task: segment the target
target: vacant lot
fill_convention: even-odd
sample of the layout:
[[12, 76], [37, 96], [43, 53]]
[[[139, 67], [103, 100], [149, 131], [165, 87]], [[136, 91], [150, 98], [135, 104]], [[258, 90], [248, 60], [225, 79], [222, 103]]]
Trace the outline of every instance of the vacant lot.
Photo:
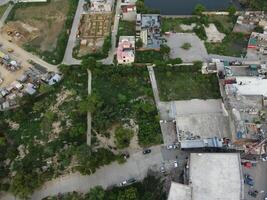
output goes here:
[[219, 87], [217, 77], [215, 74], [203, 75], [201, 73], [200, 67], [196, 66], [191, 66], [169, 67], [163, 66], [161, 67], [155, 67], [155, 72], [161, 100], [163, 101], [180, 100], [185, 100], [197, 98], [198, 99], [202, 99], [219, 98], [220, 96]]
[[119, 25], [117, 37], [117, 41], [116, 44], [118, 44], [119, 38], [121, 36], [135, 36], [135, 27], [136, 29], [135, 25], [136, 27], [135, 20], [134, 22], [130, 21], [124, 21], [120, 20]]
[[76, 11], [77, 1], [75, 0], [52, 0], [47, 3], [22, 3], [16, 4], [7, 19], [8, 23], [3, 27], [2, 32], [7, 38], [12, 40], [21, 46], [22, 46], [28, 50], [35, 52], [44, 57], [44, 59], [53, 63], [58, 63], [63, 56], [67, 39], [67, 29], [70, 28], [74, 12]]

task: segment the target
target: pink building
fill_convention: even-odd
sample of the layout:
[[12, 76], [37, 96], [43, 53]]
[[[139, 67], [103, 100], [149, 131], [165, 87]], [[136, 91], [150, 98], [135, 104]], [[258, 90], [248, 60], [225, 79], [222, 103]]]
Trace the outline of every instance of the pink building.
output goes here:
[[122, 36], [119, 38], [119, 42], [117, 50], [117, 58], [118, 64], [129, 64], [134, 62], [135, 56], [135, 37], [133, 36]]

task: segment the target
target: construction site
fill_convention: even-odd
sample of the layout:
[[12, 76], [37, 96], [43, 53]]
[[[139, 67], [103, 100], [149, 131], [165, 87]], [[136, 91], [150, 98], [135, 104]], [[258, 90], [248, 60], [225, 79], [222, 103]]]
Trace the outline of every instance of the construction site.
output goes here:
[[83, 15], [80, 23], [79, 30], [77, 36], [80, 42], [80, 47], [79, 51], [78, 56], [82, 56], [87, 54], [90, 53], [94, 53], [98, 51], [102, 48], [105, 38], [110, 34], [110, 30], [112, 19], [112, 13], [91, 13], [89, 14], [85, 14]]

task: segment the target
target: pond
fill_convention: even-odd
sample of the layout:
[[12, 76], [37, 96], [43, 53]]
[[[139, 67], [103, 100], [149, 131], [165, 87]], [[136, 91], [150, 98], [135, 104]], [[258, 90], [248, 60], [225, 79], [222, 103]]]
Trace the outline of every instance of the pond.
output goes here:
[[190, 15], [194, 9], [196, 4], [200, 4], [204, 5], [207, 10], [210, 11], [219, 11], [227, 9], [230, 5], [234, 5], [238, 8], [240, 8], [240, 3], [239, 5], [238, 0], [145, 0], [145, 5], [148, 7], [160, 10], [161, 14], [166, 15]]

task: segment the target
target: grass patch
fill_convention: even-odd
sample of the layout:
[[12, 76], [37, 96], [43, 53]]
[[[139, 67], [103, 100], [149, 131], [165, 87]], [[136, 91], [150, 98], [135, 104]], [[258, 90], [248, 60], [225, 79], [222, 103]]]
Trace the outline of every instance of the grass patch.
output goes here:
[[226, 36], [221, 43], [211, 43], [205, 42], [205, 45], [208, 53], [211, 54], [216, 54], [228, 56], [237, 56], [235, 57], [245, 56], [246, 52], [246, 49], [249, 37], [241, 33], [231, 33], [227, 35]]
[[116, 45], [117, 46], [119, 41], [119, 37], [122, 36], [135, 36], [135, 28], [136, 24], [135, 26], [135, 20], [134, 22], [130, 21], [126, 21], [120, 20], [119, 23], [117, 38]]
[[92, 121], [94, 129], [99, 133], [105, 135], [104, 133], [115, 124], [119, 123], [120, 124], [128, 123], [132, 118], [139, 127], [138, 137], [140, 145], [147, 146], [145, 145], [159, 144], [162, 140], [157, 112], [153, 98], [153, 93], [150, 85], [148, 73], [146, 67], [142, 67], [124, 66], [120, 67], [108, 66], [98, 66], [92, 70], [92, 75], [93, 79], [92, 83], [93, 87], [93, 94], [97, 96], [98, 100], [98, 106], [93, 114], [93, 121]]
[[196, 99], [194, 98], [201, 99], [219, 98], [220, 94], [217, 76], [213, 74], [206, 75], [202, 75], [200, 66], [190, 66], [168, 67], [164, 66], [162, 67], [156, 67], [154, 68], [158, 86], [160, 93], [160, 97], [162, 101], [181, 100]]
[[135, 58], [135, 62], [138, 63], [154, 63], [156, 61], [160, 61], [164, 60], [163, 57], [163, 56], [160, 52], [160, 51], [151, 50], [148, 50], [144, 51], [136, 51]]
[[188, 50], [193, 46], [189, 43], [185, 43], [180, 47], [185, 50]]
[[0, 7], [0, 16], [1, 18], [9, 5], [9, 3], [6, 4], [1, 6]]

